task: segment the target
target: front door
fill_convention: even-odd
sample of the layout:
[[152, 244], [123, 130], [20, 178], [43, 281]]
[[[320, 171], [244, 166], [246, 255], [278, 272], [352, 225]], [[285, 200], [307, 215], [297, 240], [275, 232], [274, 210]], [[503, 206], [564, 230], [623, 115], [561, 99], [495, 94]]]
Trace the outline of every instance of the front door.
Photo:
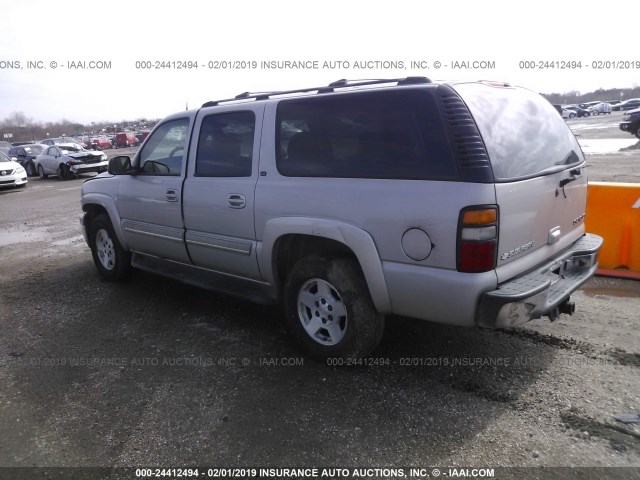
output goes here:
[[129, 246], [132, 251], [153, 255], [162, 258], [190, 264], [184, 241], [184, 226], [182, 218], [182, 184], [186, 167], [187, 136], [190, 119], [186, 117], [168, 120], [155, 130], [134, 161], [137, 171], [134, 175], [120, 177], [117, 202], [117, 207], [121, 218], [123, 230]]

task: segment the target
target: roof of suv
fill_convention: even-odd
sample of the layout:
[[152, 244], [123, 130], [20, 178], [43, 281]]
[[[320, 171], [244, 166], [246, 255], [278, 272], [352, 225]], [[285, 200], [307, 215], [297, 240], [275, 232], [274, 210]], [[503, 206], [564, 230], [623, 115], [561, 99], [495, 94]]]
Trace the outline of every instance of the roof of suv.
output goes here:
[[311, 87], [298, 89], [266, 92], [244, 92], [232, 98], [209, 101], [203, 104], [200, 108], [212, 107], [225, 104], [233, 104], [244, 103], [248, 101], [261, 101], [278, 98], [278, 99], [294, 97], [298, 94], [317, 94], [315, 95], [334, 93], [340, 93], [348, 91], [358, 90], [362, 87], [372, 87], [370, 88], [389, 86], [405, 87], [409, 86], [430, 85], [436, 86], [441, 85], [454, 85], [460, 83], [481, 83], [495, 87], [512, 87], [516, 86], [503, 81], [497, 81], [479, 80], [474, 82], [464, 81], [446, 81], [438, 80], [434, 81], [424, 76], [411, 76], [406, 78], [354, 80], [341, 79], [324, 86]]
[[206, 107], [216, 106], [223, 103], [227, 103], [236, 102], [244, 100], [254, 100], [256, 101], [267, 100], [273, 97], [277, 97], [291, 95], [298, 93], [311, 93], [315, 92], [316, 94], [331, 93], [340, 88], [349, 88], [388, 84], [394, 83], [398, 86], [407, 85], [417, 85], [434, 83], [428, 77], [415, 76], [417, 77], [410, 77], [394, 79], [353, 80], [341, 79], [326, 86], [312, 87], [300, 89], [266, 92], [244, 92], [232, 98], [210, 101], [201, 106]]

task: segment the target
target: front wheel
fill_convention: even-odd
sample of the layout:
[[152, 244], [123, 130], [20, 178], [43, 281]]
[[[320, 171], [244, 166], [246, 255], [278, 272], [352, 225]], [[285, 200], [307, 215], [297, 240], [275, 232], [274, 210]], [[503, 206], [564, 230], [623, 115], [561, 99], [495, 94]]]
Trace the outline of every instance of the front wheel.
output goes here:
[[40, 179], [44, 179], [48, 178], [48, 175], [44, 173], [44, 170], [41, 164], [40, 166], [39, 164], [38, 169], [38, 174], [40, 178]]
[[69, 166], [65, 164], [60, 164], [58, 170], [58, 176], [63, 180], [67, 180], [72, 179], [74, 175], [71, 171]]
[[638, 139], [640, 139], [640, 122], [637, 126], [636, 124], [635, 130], [635, 134]]
[[36, 171], [35, 167], [32, 161], [28, 161], [26, 165], [26, 172], [28, 177], [33, 177], [37, 174]]
[[130, 275], [131, 269], [131, 257], [130, 253], [123, 249], [119, 242], [108, 215], [102, 214], [95, 217], [90, 224], [89, 239], [90, 237], [90, 246], [94, 262], [98, 271], [102, 277], [109, 281], [116, 281], [124, 279]]
[[325, 258], [311, 255], [298, 261], [289, 273], [285, 284], [284, 295], [286, 318], [288, 329], [304, 350], [314, 357], [323, 359], [334, 358], [358, 358], [368, 355], [380, 342], [384, 329], [384, 316], [377, 311], [370, 296], [364, 277], [356, 261], [348, 258]]

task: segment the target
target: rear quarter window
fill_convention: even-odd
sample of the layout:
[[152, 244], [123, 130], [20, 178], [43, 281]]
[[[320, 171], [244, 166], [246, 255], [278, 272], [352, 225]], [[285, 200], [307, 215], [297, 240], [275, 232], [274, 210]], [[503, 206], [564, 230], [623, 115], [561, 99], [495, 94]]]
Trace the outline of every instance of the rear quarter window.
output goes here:
[[478, 126], [490, 158], [495, 179], [504, 181], [542, 174], [546, 171], [576, 164], [583, 162], [583, 155], [575, 137], [563, 119], [558, 115], [553, 106], [537, 93], [522, 88], [510, 87], [494, 87], [477, 83], [454, 85], [454, 87], [467, 105]]
[[277, 166], [280, 173], [286, 176], [360, 178], [415, 179], [433, 179], [450, 180], [456, 178], [457, 174], [439, 111], [431, 94], [424, 90], [361, 92], [350, 94], [341, 94], [280, 101], [277, 110], [276, 149]]

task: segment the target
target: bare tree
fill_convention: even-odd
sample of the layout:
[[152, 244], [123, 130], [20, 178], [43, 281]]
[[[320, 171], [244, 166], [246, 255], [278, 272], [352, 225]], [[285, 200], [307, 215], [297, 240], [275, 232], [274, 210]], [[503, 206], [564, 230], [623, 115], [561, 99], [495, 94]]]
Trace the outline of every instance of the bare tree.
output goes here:
[[22, 128], [32, 123], [33, 119], [26, 116], [24, 112], [18, 111], [13, 111], [6, 120], [7, 125], [13, 126], [15, 127]]

